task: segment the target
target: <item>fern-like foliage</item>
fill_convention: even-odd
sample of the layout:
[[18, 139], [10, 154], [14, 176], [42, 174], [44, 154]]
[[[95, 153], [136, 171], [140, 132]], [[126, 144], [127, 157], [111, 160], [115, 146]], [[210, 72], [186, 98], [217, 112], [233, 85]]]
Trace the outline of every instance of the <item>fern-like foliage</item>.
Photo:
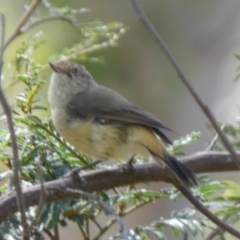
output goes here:
[[[66, 142], [55, 130], [51, 119], [43, 117], [47, 109], [41, 102], [38, 94], [45, 81], [41, 74], [48, 67], [47, 63], [42, 65], [35, 62], [32, 54], [45, 43], [40, 32], [20, 43], [11, 63], [11, 77], [16, 81], [20, 81], [25, 85], [25, 90], [16, 96], [13, 108], [15, 128], [20, 156], [22, 187], [27, 188], [40, 183], [39, 170], [35, 163], [40, 161], [42, 174], [44, 182], [61, 178], [72, 169], [91, 163], [92, 159], [83, 155]], [[58, 225], [64, 227], [68, 226], [69, 222], [74, 222], [79, 228], [84, 239], [100, 239], [117, 220], [111, 216], [95, 202], [84, 199], [73, 198], [60, 202], [54, 202], [45, 204], [38, 218], [31, 231], [31, 239], [44, 239], [43, 233], [47, 234]], [[97, 22], [78, 24], [77, 14], [87, 13], [89, 9], [72, 9], [68, 7], [58, 8], [51, 5], [49, 1], [43, 0], [43, 4], [47, 10], [47, 16], [42, 19], [32, 18], [28, 26], [32, 24], [37, 24], [46, 18], [65, 18], [72, 23], [81, 34], [81, 40], [72, 47], [65, 49], [61, 52], [50, 57], [49, 61], [67, 60], [84, 61], [88, 60], [99, 61], [100, 57], [90, 57], [90, 53], [107, 47], [116, 46], [119, 39], [126, 30], [122, 23], [115, 22], [107, 23]], [[206, 231], [213, 228], [207, 219], [197, 215], [195, 210], [189, 208], [178, 211], [174, 211], [169, 218], [162, 218], [159, 211], [159, 220], [143, 226], [136, 226], [128, 232], [131, 239], [149, 239], [153, 236], [157, 239], [166, 239], [165, 232], [166, 227], [172, 229], [173, 237], [182, 236], [184, 240], [199, 235], [206, 235]], [[108, 204], [117, 210], [120, 217], [128, 215], [146, 205], [161, 199], [168, 199], [174, 201], [182, 195], [173, 187], [161, 189], [154, 191], [134, 186], [124, 188], [98, 192], [99, 196]], [[201, 176], [202, 184], [193, 190], [194, 195], [203, 201], [205, 205], [212, 210], [219, 216], [229, 215], [232, 223], [237, 221], [239, 213], [240, 189], [239, 185], [228, 181], [220, 182], [211, 181], [205, 176]], [[8, 169], [0, 174], [1, 188], [2, 195], [6, 193], [13, 187], [5, 181], [12, 173], [12, 158], [10, 137], [8, 131], [3, 127], [0, 131], [0, 160]], [[0, 224], [0, 239], [21, 239], [22, 231], [19, 214], [14, 214]], [[175, 141], [173, 146], [169, 147], [169, 151], [177, 155], [182, 154], [182, 148], [201, 137], [199, 133], [194, 132]], [[225, 129], [236, 147], [240, 146], [239, 140], [240, 130], [239, 126], [235, 127], [228, 125]], [[36, 207], [31, 207], [26, 212], [29, 225], [36, 219]], [[99, 231], [96, 236], [90, 236], [87, 228], [91, 222]], [[99, 218], [103, 213], [109, 218], [106, 223], [100, 222]], [[152, 161], [152, 159], [137, 159], [137, 165]], [[1, 123], [5, 124], [5, 117], [1, 116]], [[120, 238], [119, 236], [114, 236], [109, 239]], [[218, 150], [222, 147], [217, 145]]]

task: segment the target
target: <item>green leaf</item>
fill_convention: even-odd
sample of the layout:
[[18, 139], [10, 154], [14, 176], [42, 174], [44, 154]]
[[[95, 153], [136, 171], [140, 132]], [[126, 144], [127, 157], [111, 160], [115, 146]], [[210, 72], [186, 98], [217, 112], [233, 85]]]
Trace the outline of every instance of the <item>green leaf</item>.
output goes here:
[[18, 79], [26, 84], [28, 83], [29, 78], [27, 74], [21, 74], [23, 75], [18, 75], [17, 77]]
[[200, 138], [200, 132], [193, 132], [191, 133], [186, 135], [186, 136], [174, 141], [172, 145], [168, 147], [168, 150], [173, 154], [178, 154], [182, 155], [182, 152], [181, 154], [180, 149], [187, 145], [191, 144], [192, 143]]
[[199, 189], [200, 194], [205, 197], [210, 196], [214, 194], [223, 189], [223, 188], [228, 186], [229, 185], [225, 182], [215, 181], [210, 181], [212, 182], [208, 182], [205, 184], [200, 186]]
[[232, 181], [225, 181], [226, 185], [227, 183], [228, 189], [226, 189], [223, 195], [223, 199], [224, 198], [228, 200], [229, 200], [233, 201], [231, 200], [238, 201], [239, 203], [240, 199], [240, 185]]

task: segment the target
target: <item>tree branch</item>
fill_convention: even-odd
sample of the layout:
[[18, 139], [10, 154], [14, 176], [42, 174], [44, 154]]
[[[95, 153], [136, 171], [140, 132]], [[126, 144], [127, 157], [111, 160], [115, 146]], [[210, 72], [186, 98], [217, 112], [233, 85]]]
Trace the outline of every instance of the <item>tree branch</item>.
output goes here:
[[4, 48], [2, 49], [6, 49], [7, 46], [20, 34], [21, 34], [21, 29], [28, 19], [34, 10], [41, 1], [42, 0], [33, 0], [26, 12], [23, 15], [17, 24], [15, 28], [9, 37], [4, 44]]
[[80, 34], [81, 32], [80, 30], [69, 17], [61, 16], [51, 16], [49, 17], [48, 17], [34, 21], [22, 27], [19, 31], [19, 35], [24, 33], [24, 32], [28, 31], [32, 28], [36, 26], [45, 22], [51, 21], [58, 20], [64, 21], [70, 23]]
[[[17, 206], [19, 211], [21, 215], [21, 223], [23, 230], [22, 229], [23, 233], [22, 232], [23, 238], [24, 240], [28, 240], [29, 238], [28, 224], [27, 222], [25, 210], [25, 205], [21, 186], [21, 182], [19, 174], [20, 172], [20, 163], [18, 153], [18, 149], [15, 131], [12, 116], [12, 111], [7, 100], [2, 88], [1, 83], [0, 85], [0, 101], [1, 103], [7, 119], [7, 122], [10, 134], [11, 142], [13, 157], [13, 163], [12, 161], [13, 169], [13, 180], [15, 188], [16, 194]], [[0, 78], [1, 80], [3, 61], [4, 45], [5, 23], [4, 15], [1, 14], [1, 30], [2, 28], [1, 35], [1, 41], [0, 62]]]
[[[78, 197], [79, 194], [65, 193], [65, 189], [68, 188], [90, 192], [103, 190], [121, 186], [130, 185], [139, 183], [156, 182], [160, 181], [175, 184], [177, 184], [177, 180], [169, 170], [160, 168], [158, 164], [154, 163], [149, 164], [139, 165], [134, 166], [136, 170], [134, 175], [131, 170], [120, 166], [105, 170], [99, 170], [89, 171], [80, 175], [87, 181], [83, 184], [75, 178], [68, 177], [45, 183], [44, 185], [46, 197], [45, 202], [61, 201], [61, 200], [73, 197]], [[237, 165], [231, 160], [231, 156], [226, 152], [200, 152], [189, 156], [179, 158], [186, 166], [196, 173], [213, 172], [237, 171], [238, 169]], [[0, 222], [10, 215], [18, 211], [15, 193], [11, 192], [2, 196], [0, 200]], [[42, 194], [41, 185], [37, 185], [24, 190], [23, 193], [26, 207], [38, 205]], [[240, 157], [240, 152], [237, 153]]]
[[[141, 7], [137, 0], [130, 0], [135, 10], [143, 24], [146, 28], [153, 36], [173, 66], [177, 73], [180, 79], [186, 87], [193, 97], [206, 116], [209, 120], [219, 136], [222, 142], [231, 155], [239, 169], [240, 167], [240, 160], [234, 149], [229, 141], [218, 125], [216, 120], [212, 113], [208, 107], [197, 94], [178, 64], [170, 51], [154, 27]], [[240, 239], [240, 232], [233, 228], [229, 225], [224, 222], [212, 213], [195, 197], [193, 195], [189, 189], [187, 189], [180, 181], [175, 185], [182, 193], [198, 210], [221, 228], [230, 233], [234, 236]]]
[[[220, 236], [224, 234], [224, 230], [222, 228], [218, 227], [212, 231], [204, 240], [212, 240], [218, 236], [220, 235]], [[223, 219], [224, 222], [227, 222], [228, 218], [229, 220], [230, 215], [226, 215]]]
[[224, 145], [231, 155], [233, 160], [234, 160], [239, 168], [240, 168], [240, 160], [234, 149], [223, 132], [221, 130], [214, 116], [208, 107], [202, 100], [198, 95], [183, 72], [167, 46], [150, 21], [140, 5], [137, 0], [129, 0], [132, 4], [139, 18], [142, 22], [143, 24], [150, 33], [155, 39], [169, 60], [176, 71], [180, 79], [186, 87], [193, 97], [205, 115], [208, 119], [219, 136], [219, 137]]
[[[218, 141], [219, 140], [219, 136], [220, 135], [216, 134], [206, 149], [206, 151], [210, 151], [213, 150], [213, 149]], [[221, 127], [221, 131], [223, 131], [225, 127], [225, 125], [224, 123]]]
[[240, 239], [240, 232], [219, 218], [209, 210], [192, 194], [190, 190], [185, 187], [180, 181], [179, 183], [179, 187], [178, 185], [176, 186], [179, 191], [193, 204], [196, 209], [197, 209], [210, 220], [214, 223], [220, 228], [224, 231], [225, 231], [236, 237], [238, 238], [236, 239]]
[[44, 207], [46, 195], [45, 192], [44, 184], [44, 180], [42, 170], [39, 159], [36, 159], [35, 162], [36, 167], [40, 182], [41, 191], [41, 195], [39, 203], [37, 208], [36, 209], [35, 213], [35, 217], [29, 227], [29, 231], [30, 233], [32, 229], [37, 222], [38, 219], [41, 213], [43, 207]]

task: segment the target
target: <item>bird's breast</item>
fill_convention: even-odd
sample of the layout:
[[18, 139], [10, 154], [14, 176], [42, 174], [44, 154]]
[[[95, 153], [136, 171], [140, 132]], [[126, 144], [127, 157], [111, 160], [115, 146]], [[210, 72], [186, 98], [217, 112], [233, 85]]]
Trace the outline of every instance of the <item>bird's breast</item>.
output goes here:
[[106, 160], [120, 158], [126, 158], [131, 155], [128, 148], [128, 140], [129, 132], [127, 127], [122, 125], [112, 124], [113, 125], [106, 124], [96, 121], [93, 119], [69, 119], [65, 111], [56, 110], [52, 110], [52, 114], [53, 122], [57, 130], [62, 137], [82, 153], [90, 157], [93, 157], [99, 160]]
[[122, 159], [123, 160], [128, 159], [134, 156], [148, 156], [149, 154], [145, 147], [153, 141], [158, 145], [159, 143], [152, 131], [149, 130], [144, 127], [131, 125], [119, 124], [109, 124], [100, 122], [93, 119], [71, 119], [70, 121], [64, 111], [56, 111], [52, 110], [53, 122], [57, 130], [62, 137], [82, 153], [89, 157], [93, 157], [98, 160]]

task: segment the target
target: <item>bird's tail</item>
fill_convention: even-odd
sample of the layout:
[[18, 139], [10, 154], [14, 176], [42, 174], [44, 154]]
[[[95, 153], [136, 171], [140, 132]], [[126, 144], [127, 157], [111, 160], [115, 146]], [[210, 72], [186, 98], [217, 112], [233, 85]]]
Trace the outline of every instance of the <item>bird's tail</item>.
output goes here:
[[185, 186], [190, 187], [196, 186], [198, 185], [198, 181], [196, 175], [190, 170], [182, 163], [175, 158], [175, 157], [168, 154], [165, 154], [164, 158], [162, 159], [174, 173]]
[[160, 156], [153, 152], [149, 150], [149, 151], [153, 156], [157, 162], [161, 165], [163, 161], [167, 166], [168, 166], [179, 180], [187, 187], [193, 187], [198, 185], [198, 180], [195, 174], [190, 170], [182, 163], [179, 161], [173, 156], [169, 154], [164, 151], [163, 156], [163, 157]]
[[140, 139], [140, 147], [144, 146], [160, 165], [164, 162], [172, 171], [175, 175], [185, 186], [190, 187], [198, 185], [198, 182], [196, 177], [193, 172], [189, 170], [186, 166], [168, 153], [161, 139], [160, 140], [161, 134], [157, 136], [154, 132], [147, 128], [143, 128], [142, 126], [139, 126], [134, 128], [135, 131], [132, 132], [133, 136], [132, 138], [135, 139]]

